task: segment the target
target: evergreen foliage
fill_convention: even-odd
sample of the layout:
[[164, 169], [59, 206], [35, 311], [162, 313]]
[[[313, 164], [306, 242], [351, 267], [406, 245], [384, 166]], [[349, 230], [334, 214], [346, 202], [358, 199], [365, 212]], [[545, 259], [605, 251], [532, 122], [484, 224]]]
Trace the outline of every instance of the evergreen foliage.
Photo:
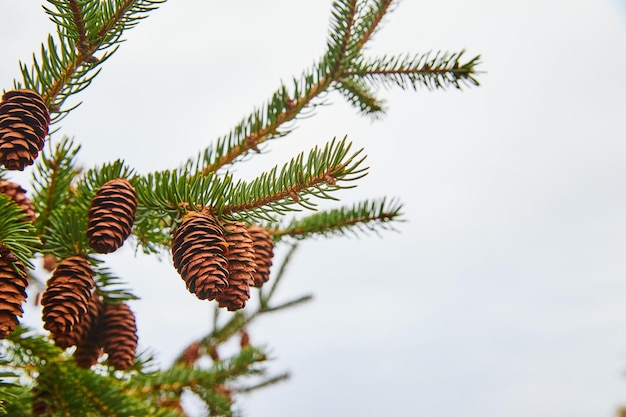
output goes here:
[[[375, 94], [378, 87], [441, 89], [477, 86], [478, 56], [466, 59], [463, 52], [439, 51], [395, 56], [365, 57], [364, 50], [397, 2], [390, 0], [336, 0], [332, 6], [327, 50], [315, 63], [271, 94], [268, 101], [252, 110], [227, 133], [177, 167], [139, 175], [121, 159], [84, 170], [78, 164], [80, 145], [68, 138], [59, 138], [52, 131], [32, 170], [32, 203], [38, 216], [32, 222], [10, 196], [0, 194], [0, 254], [3, 259], [21, 263], [33, 271], [35, 258], [44, 256], [57, 262], [72, 256], [86, 257], [94, 271], [95, 295], [109, 305], [136, 299], [129, 284], [110, 270], [105, 256], [95, 254], [87, 239], [88, 211], [95, 194], [107, 181], [125, 178], [138, 194], [131, 244], [146, 254], [167, 255], [171, 251], [172, 235], [188, 212], [208, 211], [220, 222], [237, 221], [265, 227], [275, 243], [290, 248], [282, 264], [274, 268], [271, 280], [257, 291], [258, 303], [230, 313], [215, 307], [213, 327], [207, 335], [185, 349], [171, 367], [158, 368], [147, 354], [138, 354], [130, 370], [116, 371], [103, 356], [89, 369], [83, 369], [73, 360], [74, 347], [61, 351], [47, 335], [21, 327], [0, 343], [0, 416], [185, 416], [180, 403], [182, 393], [192, 393], [205, 404], [209, 415], [237, 415], [236, 396], [285, 380], [288, 374], [271, 374], [267, 367], [268, 355], [264, 348], [249, 345], [245, 331], [258, 317], [302, 304], [312, 298], [308, 294], [277, 305], [273, 298], [300, 239], [318, 236], [377, 233], [402, 221], [402, 204], [398, 199], [376, 198], [317, 212], [318, 203], [323, 200], [338, 201], [343, 189], [354, 187], [368, 171], [364, 149], [354, 150], [348, 138], [336, 139], [296, 156], [249, 181], [235, 180], [229, 171], [231, 166], [267, 147], [268, 141], [288, 135], [299, 117], [310, 116], [328, 92], [337, 92], [365, 116], [376, 118], [384, 114], [385, 102]], [[12, 87], [38, 92], [50, 112], [52, 125], [57, 124], [80, 103], [70, 99], [89, 87], [130, 30], [166, 0], [47, 0], [43, 8], [56, 27], [29, 63], [19, 62], [20, 75]], [[223, 359], [218, 352], [225, 342], [240, 336], [241, 350]], [[8, 170], [1, 171], [2, 178], [11, 177]]]

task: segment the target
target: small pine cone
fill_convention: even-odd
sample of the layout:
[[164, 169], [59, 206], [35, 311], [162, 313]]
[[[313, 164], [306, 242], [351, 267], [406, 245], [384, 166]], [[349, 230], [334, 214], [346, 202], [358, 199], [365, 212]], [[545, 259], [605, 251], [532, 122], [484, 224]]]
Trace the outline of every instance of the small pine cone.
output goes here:
[[181, 224], [173, 234], [172, 247], [173, 265], [185, 282], [188, 290], [200, 299], [212, 300], [228, 286], [228, 262], [227, 255], [228, 245], [225, 240], [223, 231], [221, 227], [212, 215], [206, 212], [191, 212], [185, 216]]
[[137, 346], [138, 339], [135, 318], [134, 314], [127, 304], [122, 303], [120, 304], [106, 304], [104, 310], [100, 324], [102, 343], [104, 350], [108, 355], [108, 363], [117, 370], [128, 370], [133, 364]]
[[100, 344], [100, 322], [104, 308], [104, 304], [102, 298], [98, 295], [94, 293], [90, 300], [88, 308], [88, 313], [80, 324], [77, 329], [76, 342], [76, 349], [73, 356], [78, 366], [87, 369], [97, 363], [102, 351]]
[[94, 285], [92, 269], [87, 260], [80, 256], [71, 256], [60, 262], [47, 283], [46, 289], [42, 295], [41, 302], [43, 309], [44, 328], [50, 331], [55, 341], [61, 340], [73, 331], [74, 326], [78, 325], [87, 312], [92, 289]]
[[26, 190], [22, 188], [19, 184], [6, 180], [0, 180], [0, 193], [6, 194], [8, 196], [18, 205], [27, 216], [23, 219], [29, 221], [34, 221], [36, 218], [35, 210], [31, 200], [27, 198], [25, 194]]
[[90, 246], [98, 253], [110, 253], [121, 247], [132, 231], [137, 204], [137, 198], [135, 190], [126, 179], [119, 178], [107, 182], [98, 190], [92, 201], [88, 216], [89, 220], [87, 234]]
[[[18, 317], [22, 317], [23, 313], [22, 303], [27, 299], [26, 288], [28, 285], [28, 281], [25, 275], [25, 270], [22, 264], [13, 264], [0, 259], [0, 339], [4, 339], [15, 330], [18, 323]], [[21, 273], [14, 269], [13, 265], [17, 266]]]
[[223, 290], [216, 298], [220, 307], [225, 307], [230, 311], [235, 311], [243, 308], [250, 297], [250, 286], [254, 284], [253, 274], [256, 272], [255, 254], [252, 239], [249, 234], [244, 223], [240, 222], [229, 223], [225, 227], [225, 239], [228, 245], [228, 287]]
[[184, 364], [188, 366], [192, 366], [200, 357], [200, 350], [201, 346], [199, 342], [194, 342], [187, 347], [184, 351], [182, 355], [181, 360]]
[[274, 244], [269, 232], [264, 228], [259, 226], [251, 225], [247, 227], [247, 228], [252, 240], [255, 253], [256, 271], [253, 276], [254, 282], [254, 286], [260, 288], [263, 284], [269, 280], [270, 270], [272, 263]]
[[36, 92], [25, 89], [20, 89], [7, 92], [3, 95], [0, 105], [0, 163], [10, 170], [22, 170], [27, 166], [32, 165], [44, 145], [44, 140], [47, 135], [50, 121], [49, 112], [41, 96]]

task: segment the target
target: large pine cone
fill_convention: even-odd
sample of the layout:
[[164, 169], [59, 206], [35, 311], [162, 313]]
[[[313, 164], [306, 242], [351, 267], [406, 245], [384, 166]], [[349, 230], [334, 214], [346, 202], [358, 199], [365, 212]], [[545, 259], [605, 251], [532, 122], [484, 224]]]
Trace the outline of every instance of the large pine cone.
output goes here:
[[256, 269], [255, 254], [253, 247], [253, 242], [243, 222], [235, 222], [225, 225], [225, 239], [228, 244], [228, 287], [223, 290], [216, 298], [220, 307], [225, 307], [230, 311], [234, 311], [243, 308], [250, 297], [250, 286], [254, 284], [253, 275]]
[[222, 228], [211, 214], [206, 212], [191, 212], [185, 216], [181, 224], [173, 234], [172, 246], [173, 264], [185, 282], [188, 290], [200, 299], [212, 300], [228, 286], [228, 261], [226, 256], [228, 245], [225, 241]]
[[98, 253], [110, 253], [121, 247], [132, 231], [137, 204], [136, 192], [130, 183], [126, 179], [120, 178], [106, 182], [98, 191], [92, 201], [88, 216], [89, 220], [87, 234], [90, 246]]
[[256, 271], [253, 276], [254, 280], [254, 286], [260, 288], [263, 284], [269, 280], [270, 273], [270, 269], [272, 265], [272, 259], [274, 255], [274, 244], [270, 234], [265, 228], [259, 226], [252, 225], [248, 226], [248, 231], [252, 239], [255, 255]]
[[44, 140], [47, 135], [50, 121], [49, 111], [40, 95], [33, 91], [24, 89], [5, 92], [0, 103], [0, 163], [10, 170], [22, 170], [27, 166], [32, 165], [44, 145]]
[[100, 324], [102, 343], [104, 350], [108, 355], [108, 363], [117, 370], [127, 370], [133, 365], [138, 341], [137, 331], [134, 313], [125, 303], [119, 304], [106, 304], [104, 310]]
[[[0, 339], [4, 339], [15, 330], [18, 323], [18, 317], [22, 317], [23, 311], [22, 305], [25, 301], [27, 297], [26, 290], [28, 283], [23, 265], [16, 263], [10, 263], [0, 259]], [[14, 265], [22, 272], [18, 272], [14, 269]]]
[[87, 260], [80, 256], [72, 256], [61, 261], [47, 282], [47, 287], [42, 295], [41, 302], [43, 309], [44, 328], [50, 331], [55, 341], [63, 339], [73, 332], [74, 326], [78, 325], [87, 312], [92, 289], [94, 285], [92, 269]]
[[25, 194], [26, 190], [22, 188], [19, 184], [6, 180], [0, 180], [0, 193], [6, 194], [8, 196], [18, 205], [27, 216], [24, 220], [34, 221], [36, 217], [35, 210], [31, 200], [27, 198]]

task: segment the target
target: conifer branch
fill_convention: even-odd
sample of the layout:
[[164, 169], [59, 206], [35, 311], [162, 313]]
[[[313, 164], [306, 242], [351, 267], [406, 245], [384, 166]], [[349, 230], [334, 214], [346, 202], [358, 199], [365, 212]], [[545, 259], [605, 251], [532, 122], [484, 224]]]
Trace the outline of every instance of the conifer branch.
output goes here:
[[366, 84], [359, 79], [349, 78], [344, 78], [336, 84], [336, 89], [343, 94], [347, 101], [353, 106], [359, 109], [362, 114], [376, 118], [385, 113], [384, 102], [375, 97]]
[[[102, 1], [48, 0], [54, 8], [43, 8], [49, 17], [57, 26], [57, 40], [50, 34], [46, 43], [42, 44], [39, 59], [33, 54], [33, 62], [30, 66], [22, 62], [19, 63], [23, 81], [14, 81], [15, 88], [25, 87], [39, 92], [51, 111], [52, 123], [57, 122], [79, 105], [64, 109], [62, 107], [68, 97], [85, 89], [99, 73], [99, 66], [114, 53], [124, 31], [131, 28], [150, 11], [166, 0], [108, 0]], [[100, 57], [94, 56], [101, 51]]]
[[322, 211], [300, 219], [293, 219], [285, 228], [269, 229], [270, 233], [277, 238], [289, 236], [298, 239], [304, 239], [315, 235], [319, 235], [328, 237], [336, 235], [345, 235], [351, 233], [358, 236], [359, 233], [376, 232], [380, 229], [392, 229], [391, 223], [401, 221], [402, 211], [402, 205], [399, 201], [383, 198], [378, 200], [368, 200], [349, 206], [337, 208], [327, 211]]
[[80, 170], [76, 168], [76, 157], [80, 149], [80, 145], [75, 145], [69, 138], [65, 138], [52, 149], [51, 142], [48, 142], [48, 147], [37, 161], [33, 175], [34, 194], [33, 203], [38, 214], [35, 225], [40, 235], [49, 225], [49, 219], [53, 210], [60, 207], [71, 198], [72, 191], [70, 186], [75, 177], [79, 174]]
[[14, 256], [13, 261], [18, 260], [29, 268], [34, 268], [30, 261], [41, 245], [41, 241], [36, 233], [36, 230], [32, 222], [25, 220], [27, 216], [17, 204], [8, 195], [0, 194], [0, 246], [6, 253], [1, 256], [9, 261], [7, 257], [10, 253]]
[[340, 189], [353, 187], [341, 183], [353, 181], [366, 175], [367, 168], [360, 167], [366, 157], [359, 157], [362, 149], [350, 154], [351, 144], [344, 139], [340, 141], [334, 139], [322, 149], [314, 148], [305, 159], [304, 153], [301, 153], [287, 164], [278, 172], [278, 166], [249, 182], [240, 181], [235, 186], [224, 207], [219, 209], [219, 213], [225, 216], [232, 215], [239, 216], [244, 215], [248, 219], [273, 220], [272, 213], [283, 214], [289, 211], [297, 210], [294, 206], [298, 205], [306, 209], [315, 209], [315, 204], [310, 197], [316, 197], [326, 199], [337, 199], [329, 194]]
[[403, 89], [410, 87], [416, 90], [419, 85], [428, 89], [445, 88], [451, 86], [459, 88], [463, 85], [476, 87], [479, 83], [475, 76], [477, 74], [476, 67], [479, 63], [480, 57], [479, 55], [462, 64], [461, 59], [466, 51], [462, 50], [461, 52], [453, 53], [438, 51], [434, 55], [430, 53], [400, 56], [384, 57], [372, 60], [361, 59], [356, 62], [353, 68], [347, 69], [344, 74], [347, 77], [360, 79], [373, 86], [382, 85], [386, 87], [397, 86]]

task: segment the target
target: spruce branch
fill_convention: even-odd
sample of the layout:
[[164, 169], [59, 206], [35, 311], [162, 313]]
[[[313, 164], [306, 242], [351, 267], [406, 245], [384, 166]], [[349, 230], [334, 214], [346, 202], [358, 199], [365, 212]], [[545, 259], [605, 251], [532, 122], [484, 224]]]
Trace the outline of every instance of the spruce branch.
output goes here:
[[36, 233], [36, 230], [32, 222], [24, 220], [27, 215], [8, 195], [0, 194], [0, 249], [1, 257], [9, 261], [14, 261], [18, 260], [27, 267], [32, 269], [34, 265], [30, 262], [34, 253], [40, 249], [41, 242]]
[[416, 90], [420, 85], [430, 90], [435, 89], [443, 89], [452, 86], [460, 89], [463, 85], [468, 86], [477, 86], [479, 83], [475, 76], [477, 74], [476, 67], [480, 62], [480, 56], [473, 57], [469, 61], [461, 62], [465, 50], [458, 52], [452, 52], [438, 51], [434, 53], [429, 52], [424, 54], [406, 55], [384, 57], [371, 60], [363, 58], [355, 62], [354, 67], [346, 70], [344, 75], [352, 79], [359, 79], [373, 86], [381, 85], [385, 87], [397, 86], [403, 89], [410, 87]]
[[277, 166], [250, 182], [241, 181], [236, 184], [225, 205], [218, 212], [223, 215], [235, 217], [242, 216], [246, 219], [274, 220], [271, 214], [283, 214], [290, 211], [298, 210], [297, 206], [313, 210], [317, 207], [312, 197], [337, 200], [330, 194], [340, 189], [353, 187], [353, 185], [343, 185], [367, 175], [367, 168], [361, 166], [365, 158], [360, 156], [363, 149], [350, 153], [351, 145], [345, 137], [342, 141], [334, 139], [322, 149], [316, 147], [306, 156], [302, 152], [279, 170]]
[[86, 256], [91, 252], [86, 234], [87, 228], [87, 221], [86, 211], [81, 207], [71, 205], [67, 206], [63, 206], [53, 211], [50, 216], [50, 224], [45, 230], [42, 239], [45, 243], [44, 252], [52, 254], [58, 258], [63, 259], [73, 255]]
[[402, 211], [402, 205], [398, 200], [382, 198], [378, 200], [366, 200], [352, 205], [315, 213], [306, 217], [292, 220], [286, 227], [268, 230], [277, 238], [288, 237], [303, 239], [318, 235], [329, 237], [351, 233], [357, 236], [361, 233], [376, 232], [380, 229], [393, 229], [391, 223], [401, 221]]
[[14, 80], [15, 88], [25, 87], [39, 92], [51, 111], [52, 123], [56, 123], [81, 103], [68, 108], [63, 108], [65, 101], [71, 96], [87, 88], [99, 72], [101, 64], [114, 54], [125, 30], [132, 28], [151, 11], [166, 0], [105, 0], [101, 1], [91, 0], [80, 1], [76, 0], [49, 0], [51, 7], [44, 7], [45, 11], [57, 27], [56, 37], [49, 35], [46, 42], [42, 44], [39, 59], [34, 53], [33, 63], [29, 65], [20, 61], [21, 81]]
[[335, 87], [346, 99], [351, 105], [355, 107], [363, 114], [372, 117], [374, 120], [385, 113], [384, 102], [375, 97], [368, 86], [361, 80], [353, 78], [345, 78], [338, 82]]
[[48, 146], [37, 161], [33, 175], [34, 196], [32, 201], [38, 214], [35, 224], [38, 234], [42, 233], [49, 224], [49, 219], [53, 210], [68, 202], [72, 197], [71, 183], [80, 171], [76, 166], [76, 157], [80, 149], [80, 145], [75, 145], [73, 141], [66, 137], [53, 147], [49, 140]]

